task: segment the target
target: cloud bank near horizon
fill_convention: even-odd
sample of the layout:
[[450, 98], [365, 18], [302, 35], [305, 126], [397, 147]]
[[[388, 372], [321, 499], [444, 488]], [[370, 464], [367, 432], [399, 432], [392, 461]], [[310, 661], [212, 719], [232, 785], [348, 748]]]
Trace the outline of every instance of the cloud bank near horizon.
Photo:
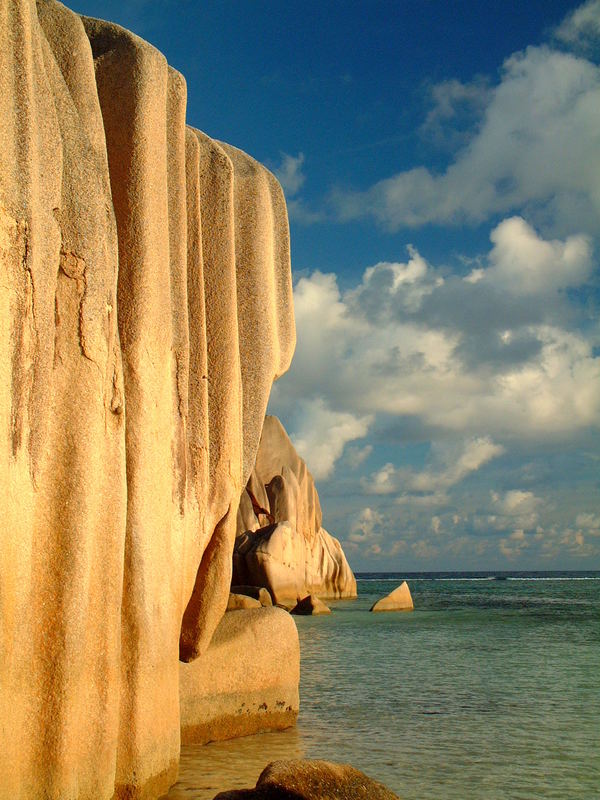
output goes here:
[[[493, 462], [525, 449], [533, 458], [549, 447], [571, 450], [584, 445], [600, 426], [600, 330], [591, 315], [588, 320], [579, 294], [595, 277], [596, 264], [592, 240], [586, 234], [572, 234], [562, 239], [545, 239], [519, 215], [503, 220], [490, 231], [490, 247], [463, 276], [430, 264], [410, 245], [404, 262], [382, 262], [366, 268], [359, 283], [342, 292], [335, 274], [316, 271], [297, 280], [294, 295], [299, 344], [289, 373], [275, 384], [269, 410], [285, 420], [297, 447], [317, 480], [350, 482], [354, 500], [363, 502], [339, 523], [350, 549], [359, 557], [382, 558], [401, 554], [394, 530], [413, 528], [412, 557], [424, 560], [441, 557], [444, 543], [458, 559], [458, 539], [467, 552], [485, 555], [483, 529], [495, 532], [494, 551], [509, 561], [528, 552], [549, 559], [565, 548], [572, 553], [600, 552], [593, 528], [575, 525], [576, 509], [572, 512], [573, 537], [559, 542], [557, 532], [544, 536], [538, 512], [524, 511], [532, 492], [515, 477], [501, 501], [487, 489], [468, 504], [462, 495], [480, 472], [489, 479]], [[401, 447], [396, 457], [377, 464], [378, 440], [383, 429], [400, 443], [413, 437], [430, 443], [428, 461], [420, 468], [402, 463]], [[468, 536], [439, 539], [448, 528], [472, 531]], [[368, 531], [359, 526], [367, 508]]]

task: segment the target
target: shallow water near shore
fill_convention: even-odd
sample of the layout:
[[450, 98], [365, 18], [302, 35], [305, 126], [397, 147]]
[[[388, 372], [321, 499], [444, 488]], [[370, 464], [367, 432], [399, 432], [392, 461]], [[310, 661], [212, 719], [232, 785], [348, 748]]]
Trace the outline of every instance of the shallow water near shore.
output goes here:
[[[281, 758], [319, 758], [350, 763], [388, 786], [405, 800], [542, 800], [596, 800], [600, 794], [600, 572], [571, 574], [410, 574], [358, 576], [359, 599], [332, 603], [331, 617], [296, 617], [301, 643], [301, 711], [297, 727], [284, 732], [262, 734], [222, 743], [183, 747], [179, 782], [168, 795], [173, 800], [188, 798], [211, 800], [219, 790], [253, 786], [267, 762]], [[415, 612], [369, 614], [371, 604], [407, 578], [415, 604]]]

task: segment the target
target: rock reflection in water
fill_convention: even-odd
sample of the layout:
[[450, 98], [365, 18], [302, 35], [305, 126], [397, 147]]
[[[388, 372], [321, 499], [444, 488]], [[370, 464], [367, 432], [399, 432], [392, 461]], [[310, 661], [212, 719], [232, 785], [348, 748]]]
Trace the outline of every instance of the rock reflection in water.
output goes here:
[[211, 800], [217, 793], [226, 789], [253, 787], [265, 766], [272, 760], [302, 758], [305, 753], [297, 727], [285, 731], [259, 734], [221, 742], [216, 742], [205, 745], [182, 745], [178, 782], [167, 795], [168, 800]]

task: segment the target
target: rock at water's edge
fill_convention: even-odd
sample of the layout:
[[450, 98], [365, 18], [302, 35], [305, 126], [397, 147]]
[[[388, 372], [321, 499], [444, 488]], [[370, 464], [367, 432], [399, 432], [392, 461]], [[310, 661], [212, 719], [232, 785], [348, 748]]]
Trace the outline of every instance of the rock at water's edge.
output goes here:
[[225, 614], [206, 653], [190, 664], [180, 664], [180, 692], [181, 738], [183, 743], [203, 743], [252, 734], [260, 731], [285, 729], [295, 723], [299, 707], [298, 689], [300, 652], [296, 625], [287, 612], [273, 607], [247, 609]]
[[0, 718], [11, 722], [0, 730], [0, 800], [157, 798], [176, 780], [180, 745], [179, 657], [189, 661], [205, 652], [227, 605], [239, 498], [253, 466], [272, 381], [287, 369], [295, 341], [287, 216], [283, 192], [274, 177], [253, 159], [186, 126], [186, 82], [154, 47], [116, 24], [80, 17], [55, 0], [12, 0], [0, 3], [0, 504]]
[[228, 791], [219, 793], [213, 800], [399, 800], [398, 796], [382, 784], [372, 779], [350, 765], [333, 763], [321, 760], [291, 760], [272, 762], [263, 770], [254, 789]]
[[233, 563], [233, 583], [267, 586], [275, 602], [293, 606], [298, 599], [311, 592], [323, 598], [357, 597], [356, 581], [339, 542], [322, 527], [322, 514], [318, 495], [313, 478], [303, 459], [299, 456], [280, 421], [275, 416], [265, 416], [255, 467], [240, 500], [237, 516], [237, 535]]
[[290, 613], [294, 615], [326, 615], [332, 613], [330, 608], [317, 597], [314, 595], [308, 595], [302, 599], [292, 608]]
[[398, 611], [407, 611], [415, 609], [408, 584], [405, 580], [403, 583], [386, 596], [377, 601], [371, 608], [370, 611], [375, 612]]

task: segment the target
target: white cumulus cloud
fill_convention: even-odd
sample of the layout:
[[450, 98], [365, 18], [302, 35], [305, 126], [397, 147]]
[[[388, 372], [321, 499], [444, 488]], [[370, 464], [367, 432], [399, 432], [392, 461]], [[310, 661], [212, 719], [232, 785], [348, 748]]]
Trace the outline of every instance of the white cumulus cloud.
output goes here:
[[[516, 53], [505, 61], [500, 82], [489, 94], [487, 106], [468, 143], [457, 152], [454, 159], [444, 171], [434, 172], [422, 166], [399, 173], [378, 182], [365, 191], [335, 191], [331, 197], [342, 221], [371, 215], [387, 228], [414, 227], [432, 223], [446, 224], [479, 223], [494, 214], [504, 214], [527, 206], [562, 230], [578, 222], [580, 228], [597, 231], [600, 208], [600, 161], [598, 157], [600, 121], [600, 68], [586, 59], [542, 45]], [[597, 6], [595, 2], [586, 13], [588, 27], [597, 24]], [[583, 24], [574, 17], [570, 30], [583, 30]], [[452, 95], [460, 94], [453, 83]]]
[[568, 236], [565, 241], [544, 241], [522, 217], [517, 216], [505, 220], [492, 231], [491, 238], [494, 245], [489, 255], [490, 267], [481, 275], [499, 288], [512, 294], [546, 294], [571, 286], [578, 286], [589, 278], [592, 268], [592, 248], [590, 238], [584, 235]]
[[[595, 352], [596, 333], [572, 326], [572, 303], [564, 288], [582, 286], [595, 266], [586, 236], [545, 240], [521, 217], [511, 217], [491, 230], [491, 250], [481, 257], [476, 281], [445, 276], [411, 247], [407, 261], [382, 262], [366, 269], [358, 284], [342, 293], [335, 275], [316, 272], [299, 280], [294, 290], [298, 344], [291, 370], [275, 385], [270, 409], [291, 424], [291, 432], [309, 452], [319, 450], [320, 475], [329, 475], [346, 442], [362, 437], [378, 415], [400, 420], [413, 418], [426, 430], [452, 432], [457, 440], [472, 438], [479, 441], [517, 439], [540, 440], [568, 435], [600, 424], [600, 359]], [[383, 467], [373, 489], [384, 495], [397, 491], [397, 475]], [[421, 479], [443, 488], [439, 480], [425, 472]], [[329, 459], [323, 455], [332, 438], [336, 444]], [[341, 414], [339, 427], [332, 419]], [[460, 460], [452, 468], [459, 471]]]
[[331, 410], [321, 397], [308, 400], [299, 400], [298, 416], [292, 439], [297, 450], [307, 463], [315, 479], [327, 478], [333, 470], [335, 462], [339, 459], [347, 442], [364, 437], [372, 420], [370, 416], [356, 416], [347, 412]]

